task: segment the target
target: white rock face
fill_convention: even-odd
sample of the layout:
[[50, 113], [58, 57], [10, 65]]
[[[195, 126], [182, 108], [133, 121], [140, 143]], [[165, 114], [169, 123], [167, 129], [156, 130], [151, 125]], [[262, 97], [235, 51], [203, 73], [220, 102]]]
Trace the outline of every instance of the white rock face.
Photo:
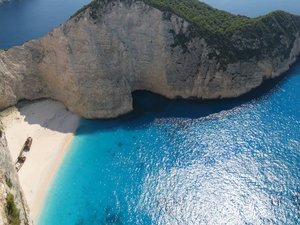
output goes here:
[[21, 99], [53, 98], [62, 102], [72, 111], [88, 118], [104, 118], [115, 117], [132, 110], [132, 98], [131, 93], [136, 90], [148, 90], [172, 98], [180, 97], [185, 98], [200, 98], [207, 99], [235, 97], [245, 93], [260, 85], [266, 79], [278, 76], [289, 69], [290, 65], [294, 63], [300, 51], [300, 33], [295, 34], [294, 46], [288, 57], [266, 57], [262, 59], [253, 59], [246, 61], [237, 61], [222, 68], [217, 59], [209, 57], [210, 53], [217, 51], [205, 39], [198, 36], [189, 39], [185, 47], [175, 44], [177, 36], [183, 34], [187, 37], [194, 29], [189, 23], [175, 15], [171, 15], [168, 19], [163, 12], [145, 4], [141, 1], [135, 1], [131, 4], [121, 1], [112, 1], [100, 10], [95, 20], [91, 18], [91, 9], [86, 10], [57, 28], [41, 39], [28, 42], [22, 46], [0, 52], [0, 109], [16, 104]]
[[[5, 136], [4, 132], [0, 138], [0, 225], [10, 225], [7, 217], [6, 208], [6, 198], [8, 194], [13, 194], [15, 204], [20, 213], [20, 217], [21, 225], [31, 225], [32, 223], [28, 217], [29, 213], [29, 210], [25, 201], [23, 198], [23, 193], [19, 182], [17, 173], [14, 167], [14, 163], [12, 161]], [[8, 186], [8, 179], [11, 184], [11, 187]], [[0, 123], [0, 129], [3, 130], [1, 122]]]

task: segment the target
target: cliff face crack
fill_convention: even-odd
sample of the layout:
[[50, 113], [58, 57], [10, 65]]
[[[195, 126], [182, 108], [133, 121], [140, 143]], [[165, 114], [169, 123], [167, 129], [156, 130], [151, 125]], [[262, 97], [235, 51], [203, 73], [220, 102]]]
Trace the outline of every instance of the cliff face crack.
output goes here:
[[0, 51], [0, 109], [16, 104], [21, 99], [34, 99], [47, 97], [62, 101], [70, 110], [88, 118], [105, 118], [118, 116], [132, 110], [132, 92], [136, 90], [146, 90], [172, 98], [180, 97], [185, 98], [196, 97], [200, 99], [226, 98], [240, 96], [261, 84], [263, 80], [278, 76], [285, 72], [296, 59], [300, 51], [300, 17], [278, 11], [265, 16], [253, 19], [219, 11], [195, 0], [180, 0], [181, 7], [176, 7], [177, 0], [112, 0], [94, 0], [91, 4], [83, 8], [69, 20], [39, 40], [31, 41], [21, 46], [12, 48], [7, 51]]

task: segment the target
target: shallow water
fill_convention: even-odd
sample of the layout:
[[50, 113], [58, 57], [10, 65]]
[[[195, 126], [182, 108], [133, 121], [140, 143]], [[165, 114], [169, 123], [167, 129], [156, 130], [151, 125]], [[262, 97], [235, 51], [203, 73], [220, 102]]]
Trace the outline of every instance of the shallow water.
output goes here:
[[[230, 100], [201, 102], [185, 101], [169, 101], [161, 97], [143, 92], [135, 93], [135, 112], [115, 120], [82, 121], [79, 129], [64, 163], [58, 172], [46, 202], [39, 225], [108, 224], [300, 224], [300, 218], [300, 89], [300, 63], [283, 78], [270, 82], [265, 86], [242, 98]], [[41, 36], [70, 16], [81, 5], [88, 1], [28, 0], [13, 0], [0, 5], [0, 47], [8, 47]], [[276, 8], [286, 9], [292, 12], [300, 14], [300, 5], [297, 0], [281, 1], [277, 0], [253, 1], [228, 1], [204, 0], [216, 7], [230, 10], [235, 13], [257, 16]]]
[[70, 151], [59, 172], [49, 195], [40, 223], [44, 225], [57, 224], [65, 225], [78, 224], [289, 224], [299, 224], [300, 196], [300, 90], [300, 63], [284, 79], [271, 82], [266, 86], [245, 97], [233, 100], [200, 102], [188, 101], [169, 101], [153, 94], [142, 92], [135, 94], [135, 112], [118, 119], [97, 121], [83, 120]]

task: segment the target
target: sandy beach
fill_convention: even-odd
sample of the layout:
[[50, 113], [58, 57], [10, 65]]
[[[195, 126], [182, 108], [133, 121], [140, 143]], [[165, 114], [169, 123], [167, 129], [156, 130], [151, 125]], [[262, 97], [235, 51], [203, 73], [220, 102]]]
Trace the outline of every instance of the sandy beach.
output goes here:
[[77, 128], [80, 120], [79, 116], [67, 111], [63, 104], [50, 100], [42, 100], [34, 102], [23, 104], [17, 107], [12, 107], [0, 113], [0, 118], [4, 126], [10, 152], [13, 159], [15, 161], [27, 138], [32, 136], [33, 142], [30, 151], [27, 155], [27, 159], [19, 172], [19, 179], [24, 192], [25, 197], [29, 205], [31, 217], [36, 225], [36, 223], [49, 188], [57, 170], [61, 163], [72, 139], [73, 135]]

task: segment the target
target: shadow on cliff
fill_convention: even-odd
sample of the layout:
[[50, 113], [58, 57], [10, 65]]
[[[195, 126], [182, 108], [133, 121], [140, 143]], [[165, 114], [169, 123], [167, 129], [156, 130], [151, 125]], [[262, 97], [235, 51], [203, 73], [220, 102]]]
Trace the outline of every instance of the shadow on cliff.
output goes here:
[[77, 131], [77, 135], [83, 135], [96, 132], [103, 130], [111, 130], [120, 128], [125, 129], [142, 129], [153, 121], [158, 118], [201, 118], [205, 119], [207, 116], [221, 112], [230, 110], [250, 102], [254, 104], [262, 99], [266, 99], [278, 91], [288, 79], [297, 74], [300, 69], [300, 58], [288, 72], [278, 78], [266, 81], [261, 86], [242, 96], [237, 98], [214, 100], [186, 100], [180, 99], [174, 100], [170, 100], [162, 96], [145, 91], [137, 91], [133, 93], [134, 105], [134, 110], [130, 113], [115, 119], [103, 120], [82, 120], [80, 128]]

